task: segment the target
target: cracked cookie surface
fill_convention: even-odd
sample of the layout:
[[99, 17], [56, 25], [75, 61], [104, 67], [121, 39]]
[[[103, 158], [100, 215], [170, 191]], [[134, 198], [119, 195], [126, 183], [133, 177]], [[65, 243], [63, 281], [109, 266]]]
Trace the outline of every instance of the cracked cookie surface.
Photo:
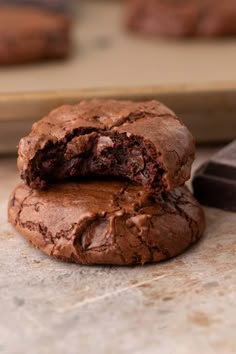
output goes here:
[[205, 224], [204, 215], [201, 207], [191, 194], [186, 187], [180, 187], [171, 192], [156, 196], [148, 194], [143, 188], [118, 181], [84, 181], [80, 183], [68, 183], [54, 185], [50, 190], [44, 191], [33, 190], [24, 184], [18, 185], [10, 197], [8, 210], [9, 220], [18, 231], [35, 246], [47, 254], [65, 261], [70, 261], [82, 264], [110, 264], [121, 265], [142, 264], [156, 262], [178, 255], [198, 240], [202, 236]]
[[158, 101], [139, 102], [121, 101], [106, 99], [92, 99], [73, 106], [65, 105], [53, 111], [47, 116], [33, 125], [31, 133], [20, 141], [18, 152], [18, 168], [24, 181], [32, 188], [43, 188], [53, 183], [57, 180], [62, 180], [84, 176], [116, 176], [128, 179], [145, 187], [145, 189], [160, 192], [164, 190], [170, 190], [184, 183], [190, 176], [191, 167], [194, 157], [195, 149], [193, 137], [185, 126], [172, 111]]

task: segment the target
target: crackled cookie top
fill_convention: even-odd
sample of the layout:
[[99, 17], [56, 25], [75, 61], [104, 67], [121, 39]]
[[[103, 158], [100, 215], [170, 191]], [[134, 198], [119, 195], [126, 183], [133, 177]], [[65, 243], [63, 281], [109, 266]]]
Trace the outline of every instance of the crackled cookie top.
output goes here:
[[45, 253], [66, 261], [71, 261], [83, 264], [143, 264], [149, 262], [155, 262], [175, 256], [197, 241], [202, 235], [204, 228], [204, 214], [199, 204], [185, 187], [178, 188], [171, 192], [156, 196], [151, 196], [142, 188], [124, 182], [107, 180], [105, 181], [92, 181], [77, 183], [70, 183], [58, 184], [46, 191], [42, 190], [33, 190], [24, 184], [17, 186], [9, 201], [9, 219], [19, 232]]
[[18, 166], [23, 180], [30, 186], [34, 188], [43, 188], [54, 183], [55, 181], [84, 176], [116, 176], [127, 179], [144, 186], [148, 190], [160, 191], [165, 190], [171, 190], [177, 186], [182, 185], [189, 178], [195, 150], [193, 137], [185, 126], [172, 111], [158, 101], [138, 102], [112, 100], [108, 99], [94, 99], [80, 102], [76, 105], [65, 105], [54, 110], [50, 114], [33, 125], [31, 133], [20, 141], [19, 150]]

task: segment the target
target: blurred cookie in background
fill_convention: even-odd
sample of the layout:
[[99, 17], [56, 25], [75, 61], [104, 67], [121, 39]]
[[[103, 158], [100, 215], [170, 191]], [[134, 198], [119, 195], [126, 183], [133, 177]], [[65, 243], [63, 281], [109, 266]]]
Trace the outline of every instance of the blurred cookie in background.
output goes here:
[[236, 0], [155, 0], [128, 0], [127, 19], [127, 27], [131, 30], [151, 35], [182, 37], [204, 36], [208, 37], [215, 36], [228, 36], [236, 34]]
[[59, 58], [64, 58], [68, 56], [70, 51], [71, 37], [70, 39], [71, 20], [67, 15], [59, 13], [54, 13], [43, 8], [29, 6], [5, 5], [0, 5], [0, 64], [17, 64], [37, 61], [46, 59]]
[[9, 5], [29, 6], [33, 6], [42, 7], [53, 11], [64, 12], [69, 12], [71, 8], [72, 3], [76, 2], [73, 0], [0, 0], [0, 5], [4, 4]]

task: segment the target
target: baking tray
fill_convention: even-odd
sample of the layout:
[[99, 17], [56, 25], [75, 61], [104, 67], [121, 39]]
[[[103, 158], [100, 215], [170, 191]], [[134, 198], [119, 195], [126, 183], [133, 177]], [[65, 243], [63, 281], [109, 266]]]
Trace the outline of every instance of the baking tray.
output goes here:
[[159, 99], [171, 107], [187, 124], [199, 143], [211, 143], [227, 141], [235, 138], [236, 116], [236, 72], [235, 68], [236, 56], [236, 39], [178, 41], [159, 39], [152, 39], [128, 33], [124, 28], [125, 8], [125, 2], [121, 1], [93, 0], [80, 0], [78, 8], [75, 8], [73, 33], [74, 43], [73, 52], [69, 60], [52, 62], [36, 63], [30, 65], [0, 68], [0, 153], [10, 153], [15, 151], [19, 138], [28, 133], [33, 122], [46, 114], [52, 109], [64, 103], [74, 103], [83, 98], [100, 97], [108, 97], [139, 100], [140, 99]]
[[5, 93], [66, 90], [74, 90], [87, 88], [144, 86], [153, 85], [163, 86], [184, 84], [193, 85], [210, 82], [215, 83], [219, 82], [236, 81], [236, 39], [215, 39], [169, 40], [145, 37], [127, 32], [124, 25], [126, 1], [90, 0], [81, 0], [74, 12], [73, 40], [74, 44], [72, 54], [68, 60], [43, 62], [29, 65], [0, 68], [0, 92]]
[[236, 138], [236, 83], [222, 83], [218, 85], [214, 84], [195, 85], [159, 86], [122, 88], [66, 91], [61, 91], [30, 93], [4, 94], [0, 94], [0, 153], [11, 153], [16, 151], [16, 146], [20, 138], [28, 133], [34, 121], [39, 119], [58, 106], [67, 103], [71, 104], [76, 103], [83, 99], [89, 99], [95, 97], [105, 97], [121, 99], [142, 100], [149, 100], [156, 99], [161, 101], [173, 109], [186, 124], [195, 137], [198, 143], [216, 143], [229, 141]]

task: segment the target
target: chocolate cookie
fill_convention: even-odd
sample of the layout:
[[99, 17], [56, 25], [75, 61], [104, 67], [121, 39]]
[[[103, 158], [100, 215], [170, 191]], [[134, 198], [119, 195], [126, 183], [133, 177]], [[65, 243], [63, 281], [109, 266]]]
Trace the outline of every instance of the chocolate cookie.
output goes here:
[[115, 264], [119, 265], [142, 264], [149, 262], [157, 262], [175, 256], [197, 241], [202, 235], [204, 228], [204, 214], [199, 204], [185, 187], [178, 188], [171, 192], [155, 198], [147, 194], [142, 188], [116, 181], [89, 181], [76, 183], [57, 184], [47, 191], [41, 191], [33, 190], [23, 184], [17, 186], [9, 201], [9, 220], [21, 234], [35, 246], [47, 254], [63, 260], [84, 264]]
[[70, 23], [68, 18], [63, 15], [51, 13], [45, 10], [39, 9], [32, 7], [8, 6], [0, 5], [0, 64], [13, 64], [29, 62], [49, 58], [60, 58], [68, 55], [70, 44]]
[[9, 5], [28, 6], [32, 6], [43, 7], [50, 10], [55, 11], [63, 12], [68, 11], [68, 9], [73, 1], [74, 0], [0, 0], [0, 5], [5, 4]]
[[153, 35], [180, 36], [184, 37], [193, 36], [219, 36], [232, 35], [236, 34], [236, 0], [172, 0], [128, 0], [128, 7], [127, 25], [130, 29]]
[[65, 105], [53, 111], [49, 115], [33, 125], [32, 132], [20, 141], [19, 150], [18, 166], [23, 179], [31, 188], [42, 188], [55, 181], [77, 176], [117, 176], [127, 178], [146, 187], [146, 189], [159, 192], [163, 190], [171, 190], [177, 186], [182, 185], [189, 178], [192, 162], [194, 158], [194, 144], [193, 137], [183, 123], [179, 121], [173, 112], [157, 101], [142, 102], [120, 101], [105, 99], [94, 99], [90, 101], [83, 101], [73, 106]]

